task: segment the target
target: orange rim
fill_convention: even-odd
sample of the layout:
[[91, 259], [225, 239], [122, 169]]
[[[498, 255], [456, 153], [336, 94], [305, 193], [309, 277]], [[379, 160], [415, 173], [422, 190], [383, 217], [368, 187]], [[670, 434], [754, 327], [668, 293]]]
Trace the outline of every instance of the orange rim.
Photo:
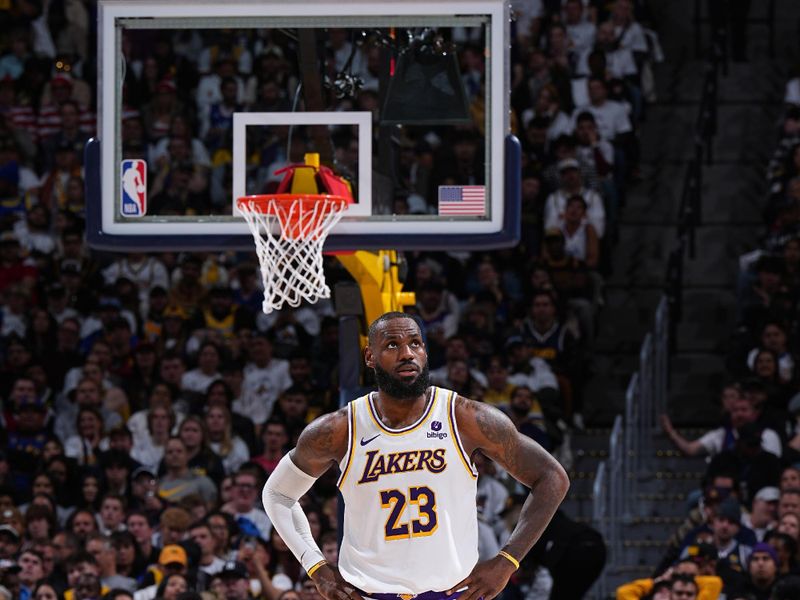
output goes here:
[[[318, 239], [320, 233], [317, 229], [322, 223], [326, 215], [336, 212], [340, 212], [353, 202], [352, 198], [328, 194], [274, 194], [270, 195], [256, 195], [241, 197], [237, 200], [237, 206], [241, 212], [279, 216], [283, 236], [292, 239], [303, 238]], [[294, 210], [299, 204], [300, 210]]]
[[273, 214], [271, 202], [275, 202], [285, 210], [290, 209], [292, 204], [299, 202], [303, 210], [313, 209], [316, 205], [321, 204], [324, 211], [331, 212], [338, 209], [340, 210], [353, 203], [353, 199], [342, 196], [327, 194], [268, 194], [264, 195], [254, 195], [241, 197], [236, 201], [240, 211], [252, 211], [264, 214]]

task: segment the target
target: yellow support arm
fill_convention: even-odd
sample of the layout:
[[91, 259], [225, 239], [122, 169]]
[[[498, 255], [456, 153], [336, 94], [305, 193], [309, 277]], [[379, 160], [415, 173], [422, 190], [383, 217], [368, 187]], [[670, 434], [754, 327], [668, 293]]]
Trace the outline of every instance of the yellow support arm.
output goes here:
[[[414, 292], [402, 291], [403, 286], [398, 277], [397, 251], [393, 250], [381, 250], [377, 252], [357, 251], [351, 254], [341, 254], [336, 257], [345, 267], [359, 285], [367, 324], [371, 323], [385, 312], [396, 311], [402, 312], [405, 306], [414, 305], [416, 301]], [[366, 338], [362, 336], [361, 342], [362, 350], [366, 345]]]

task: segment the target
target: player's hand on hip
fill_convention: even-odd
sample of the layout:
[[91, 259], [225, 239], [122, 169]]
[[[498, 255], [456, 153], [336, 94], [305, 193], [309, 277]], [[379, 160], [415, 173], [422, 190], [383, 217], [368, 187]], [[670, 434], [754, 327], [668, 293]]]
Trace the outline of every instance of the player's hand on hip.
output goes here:
[[326, 564], [313, 573], [312, 579], [316, 585], [319, 593], [327, 600], [364, 600], [353, 586], [345, 581], [334, 566]]
[[514, 565], [501, 556], [496, 556], [475, 566], [469, 576], [445, 592], [450, 595], [459, 590], [466, 587], [457, 600], [490, 600], [500, 594], [516, 569]]

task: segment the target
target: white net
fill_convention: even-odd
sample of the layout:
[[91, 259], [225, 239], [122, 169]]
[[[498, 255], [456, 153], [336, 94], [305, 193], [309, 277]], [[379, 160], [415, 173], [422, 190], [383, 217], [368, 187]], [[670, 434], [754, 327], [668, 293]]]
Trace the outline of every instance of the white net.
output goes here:
[[311, 195], [277, 195], [257, 198], [241, 198], [237, 205], [253, 235], [259, 260], [264, 288], [263, 312], [267, 314], [279, 309], [285, 304], [296, 308], [304, 299], [313, 304], [321, 299], [330, 297], [330, 289], [325, 282], [322, 251], [324, 242], [329, 232], [340, 219], [348, 203], [345, 199], [337, 196]]

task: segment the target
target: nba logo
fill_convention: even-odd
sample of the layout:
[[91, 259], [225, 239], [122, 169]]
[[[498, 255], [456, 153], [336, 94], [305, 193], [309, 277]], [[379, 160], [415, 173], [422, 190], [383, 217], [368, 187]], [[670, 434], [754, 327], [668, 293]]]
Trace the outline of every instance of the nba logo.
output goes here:
[[145, 215], [147, 210], [146, 177], [147, 169], [145, 161], [141, 159], [127, 159], [122, 161], [121, 166], [121, 215], [127, 217], [141, 217]]

